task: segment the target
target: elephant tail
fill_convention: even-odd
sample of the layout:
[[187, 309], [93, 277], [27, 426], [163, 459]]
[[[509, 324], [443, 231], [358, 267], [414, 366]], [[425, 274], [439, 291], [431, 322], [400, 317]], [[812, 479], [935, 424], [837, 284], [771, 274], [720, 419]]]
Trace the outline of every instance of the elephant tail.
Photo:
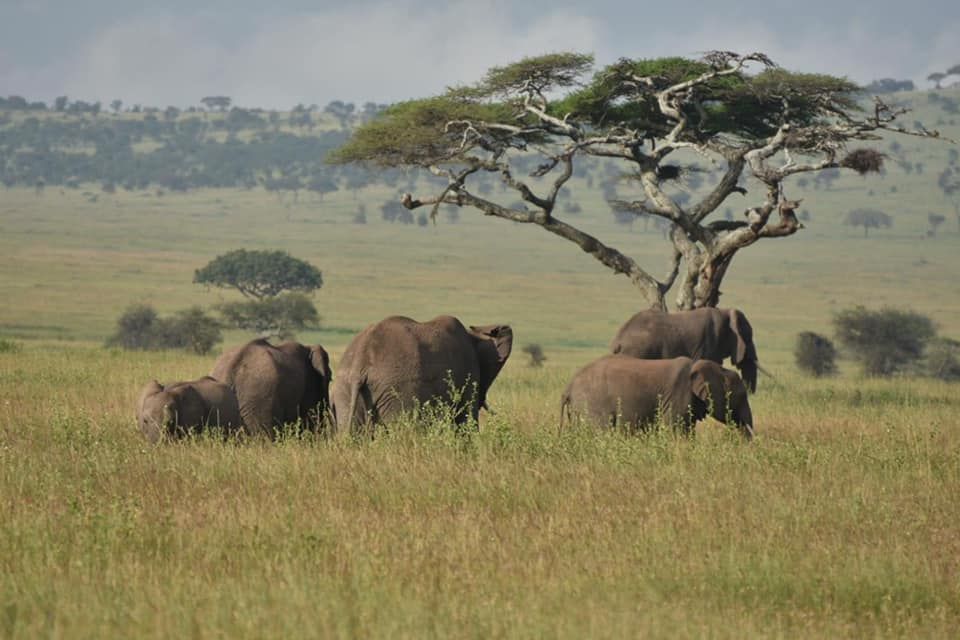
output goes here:
[[753, 394], [756, 390], [759, 365], [756, 360], [747, 359], [739, 363], [738, 367], [740, 370], [741, 376], [748, 390]]
[[353, 432], [356, 415], [357, 406], [360, 399], [361, 394], [367, 383], [366, 374], [359, 377], [351, 383], [349, 391], [350, 397], [348, 408], [344, 418], [344, 428], [348, 434]]
[[560, 409], [560, 414], [558, 424], [558, 434], [562, 433], [564, 426], [564, 416], [566, 415], [569, 421], [570, 417], [570, 411], [569, 411], [571, 400], [571, 393], [565, 392], [562, 397]]

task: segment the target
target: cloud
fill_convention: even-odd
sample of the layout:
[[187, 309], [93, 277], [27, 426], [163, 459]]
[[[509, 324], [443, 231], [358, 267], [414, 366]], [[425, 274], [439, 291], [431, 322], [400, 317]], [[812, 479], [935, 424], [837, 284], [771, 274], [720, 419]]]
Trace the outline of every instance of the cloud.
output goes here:
[[563, 10], [526, 25], [512, 21], [508, 5], [461, 2], [428, 12], [415, 12], [415, 5], [391, 2], [376, 6], [283, 17], [260, 22], [253, 32], [228, 43], [212, 38], [207, 21], [167, 15], [137, 18], [104, 28], [84, 46], [70, 64], [45, 70], [50, 75], [63, 75], [63, 91], [67, 95], [105, 100], [120, 97], [128, 103], [196, 105], [204, 95], [223, 94], [232, 96], [237, 104], [285, 109], [299, 102], [324, 104], [333, 99], [386, 102], [440, 92], [448, 85], [478, 80], [487, 68], [529, 55], [558, 50], [593, 51], [601, 41], [601, 25], [595, 20]]

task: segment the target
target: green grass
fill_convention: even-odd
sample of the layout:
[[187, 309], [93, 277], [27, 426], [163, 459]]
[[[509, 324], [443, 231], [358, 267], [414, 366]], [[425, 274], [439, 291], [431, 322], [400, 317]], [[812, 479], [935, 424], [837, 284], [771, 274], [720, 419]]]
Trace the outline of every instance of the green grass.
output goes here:
[[[579, 429], [557, 433], [559, 394], [575, 369], [601, 354], [618, 326], [643, 304], [626, 282], [550, 234], [463, 211], [460, 224], [401, 227], [379, 221], [379, 204], [397, 193], [388, 187], [292, 203], [256, 190], [157, 196], [122, 192], [90, 203], [77, 191], [0, 191], [0, 493], [0, 637], [372, 637], [953, 637], [960, 626], [960, 407], [957, 386], [920, 379], [863, 380], [848, 360], [835, 379], [803, 378], [792, 366], [793, 339], [801, 329], [830, 334], [832, 312], [858, 304], [908, 306], [935, 319], [942, 335], [960, 338], [960, 233], [935, 183], [948, 147], [910, 140], [902, 142], [927, 169], [907, 176], [893, 165], [885, 178], [844, 177], [830, 190], [802, 193], [813, 219], [793, 238], [762, 242], [738, 255], [724, 285], [723, 305], [743, 308], [753, 323], [762, 364], [773, 373], [751, 399], [758, 436], [750, 445], [713, 422], [704, 422], [690, 441], [663, 432], [639, 438]], [[150, 302], [162, 315], [193, 304], [208, 306], [234, 295], [191, 285], [192, 272], [220, 253], [237, 247], [285, 250], [322, 268], [325, 286], [314, 296], [325, 328], [299, 337], [327, 345], [335, 363], [354, 332], [396, 312], [423, 319], [450, 312], [473, 324], [510, 322], [516, 335], [515, 353], [489, 394], [496, 416], [483, 415], [481, 432], [460, 437], [445, 429], [396, 424], [372, 441], [346, 444], [306, 436], [272, 444], [193, 440], [154, 448], [135, 431], [133, 402], [147, 380], [192, 379], [209, 371], [213, 358], [179, 353], [127, 353], [100, 347], [122, 310], [132, 302]], [[586, 213], [571, 219], [661, 274], [669, 256], [660, 235], [616, 228], [600, 195], [576, 181], [573, 190]], [[869, 237], [839, 224], [847, 209], [870, 205], [894, 214], [894, 228]], [[540, 343], [548, 359], [541, 369], [530, 368], [521, 348]], [[925, 237], [929, 210], [949, 214], [938, 237]], [[348, 223], [362, 202], [371, 224]], [[249, 338], [230, 331], [225, 347]]]

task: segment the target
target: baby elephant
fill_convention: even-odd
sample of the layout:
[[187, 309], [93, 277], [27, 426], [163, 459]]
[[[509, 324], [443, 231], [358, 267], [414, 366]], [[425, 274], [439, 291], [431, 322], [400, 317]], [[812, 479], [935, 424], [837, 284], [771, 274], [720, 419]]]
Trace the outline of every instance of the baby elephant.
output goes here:
[[616, 354], [602, 357], [585, 366], [576, 373], [563, 394], [561, 408], [561, 428], [565, 414], [569, 418], [576, 414], [587, 415], [594, 423], [612, 426], [620, 425], [638, 429], [646, 427], [659, 416], [666, 422], [679, 421], [685, 433], [691, 433], [696, 422], [709, 414], [722, 422], [732, 421], [748, 440], [753, 436], [753, 420], [744, 383], [736, 373], [708, 360], [695, 360], [685, 357], [661, 360], [647, 360]]
[[140, 430], [149, 441], [155, 443], [165, 437], [180, 437], [190, 432], [195, 432], [209, 426], [220, 427], [228, 433], [237, 431], [241, 426], [241, 418], [236, 394], [231, 388], [208, 375], [197, 380], [169, 384], [165, 386], [154, 380], [145, 386], [141, 393], [137, 406], [137, 417]]

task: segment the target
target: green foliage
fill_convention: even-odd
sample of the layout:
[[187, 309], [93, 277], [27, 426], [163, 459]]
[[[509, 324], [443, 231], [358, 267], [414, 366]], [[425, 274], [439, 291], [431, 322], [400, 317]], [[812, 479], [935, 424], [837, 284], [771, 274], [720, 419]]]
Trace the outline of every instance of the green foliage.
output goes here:
[[246, 296], [259, 300], [277, 295], [284, 291], [298, 291], [308, 293], [322, 287], [322, 276], [320, 271], [311, 264], [293, 257], [283, 251], [250, 251], [241, 249], [219, 256], [202, 268], [196, 271], [193, 280], [196, 283], [236, 289]]
[[584, 74], [589, 71], [593, 63], [593, 55], [566, 52], [557, 53], [525, 58], [515, 63], [500, 67], [494, 67], [489, 70], [484, 78], [473, 91], [480, 95], [499, 95], [508, 96], [521, 91], [529, 85], [539, 92], [545, 92], [558, 88], [565, 88], [575, 85]]
[[131, 350], [185, 349], [201, 355], [210, 352], [214, 346], [223, 339], [219, 322], [208, 316], [198, 307], [192, 307], [186, 310], [179, 311], [172, 317], [161, 319], [151, 305], [133, 304], [118, 318], [116, 331], [106, 342], [107, 346]]
[[[702, 115], [690, 100], [681, 107], [701, 142], [718, 134], [731, 134], [751, 139], [772, 135], [783, 121], [802, 127], [831, 117], [834, 110], [856, 110], [855, 95], [858, 88], [854, 83], [827, 75], [798, 73], [772, 67], [756, 75], [741, 73], [715, 78], [699, 88], [696, 97], [705, 106]], [[711, 71], [712, 67], [705, 62], [674, 57], [648, 60], [621, 60], [597, 73], [588, 86], [571, 94], [553, 107], [554, 114], [561, 116], [570, 113], [584, 118], [595, 127], [625, 126], [647, 130], [656, 135], [665, 135], [673, 125], [662, 115], [652, 93], [638, 94], [629, 79], [635, 77], [650, 77], [654, 90], [662, 90], [671, 85], [691, 80]], [[790, 109], [784, 113], [784, 100], [788, 101]]]
[[[399, 103], [357, 129], [348, 143], [328, 157], [335, 163], [364, 162], [386, 166], [425, 165], [461, 160], [477, 144], [487, 150], [502, 145], [524, 148], [527, 143], [545, 140], [549, 135], [529, 118], [517, 105], [523, 95], [571, 88], [592, 68], [592, 56], [574, 53], [559, 53], [523, 59], [515, 63], [490, 69], [481, 81], [473, 85], [454, 88], [441, 96]], [[680, 107], [690, 124], [684, 135], [701, 143], [722, 134], [754, 139], [772, 135], [784, 121], [801, 128], [856, 109], [855, 97], [860, 88], [850, 81], [828, 75], [796, 73], [773, 67], [753, 76], [742, 72], [714, 78], [681, 100]], [[595, 73], [587, 85], [557, 99], [548, 107], [550, 114], [600, 131], [619, 126], [648, 132], [653, 136], [664, 136], [675, 124], [659, 111], [654, 92], [715, 70], [709, 61], [675, 57], [644, 60], [623, 59]], [[638, 90], [637, 76], [649, 79], [650, 89]], [[475, 126], [476, 135], [464, 136], [466, 120]], [[486, 126], [493, 123], [522, 129], [518, 131]], [[799, 137], [793, 148], [803, 148], [803, 140]]]
[[265, 337], [274, 336], [284, 339], [292, 338], [296, 331], [311, 328], [315, 329], [319, 327], [319, 316], [314, 304], [303, 294], [289, 293], [274, 297], [243, 302], [232, 302], [221, 304], [218, 308], [226, 323], [237, 328], [254, 332]]
[[0, 353], [15, 353], [19, 352], [23, 348], [20, 344], [12, 340], [4, 338], [0, 338]]
[[[363, 162], [389, 167], [409, 165], [425, 166], [462, 157], [463, 128], [447, 127], [448, 123], [458, 121], [516, 123], [514, 108], [502, 103], [486, 103], [467, 98], [462, 91], [452, 90], [450, 95], [404, 102], [389, 107], [374, 119], [360, 126], [346, 144], [327, 156], [329, 163]], [[490, 134], [500, 138], [509, 137], [505, 133]]]
[[910, 311], [886, 308], [874, 311], [861, 306], [839, 312], [833, 320], [838, 341], [856, 358], [861, 361], [865, 375], [886, 376], [901, 371], [906, 371], [923, 356], [924, 347], [937, 333], [930, 317]]
[[833, 374], [837, 371], [835, 362], [836, 351], [832, 342], [826, 337], [813, 332], [805, 331], [798, 334], [794, 349], [794, 355], [796, 366], [803, 371], [815, 377], [820, 377]]

